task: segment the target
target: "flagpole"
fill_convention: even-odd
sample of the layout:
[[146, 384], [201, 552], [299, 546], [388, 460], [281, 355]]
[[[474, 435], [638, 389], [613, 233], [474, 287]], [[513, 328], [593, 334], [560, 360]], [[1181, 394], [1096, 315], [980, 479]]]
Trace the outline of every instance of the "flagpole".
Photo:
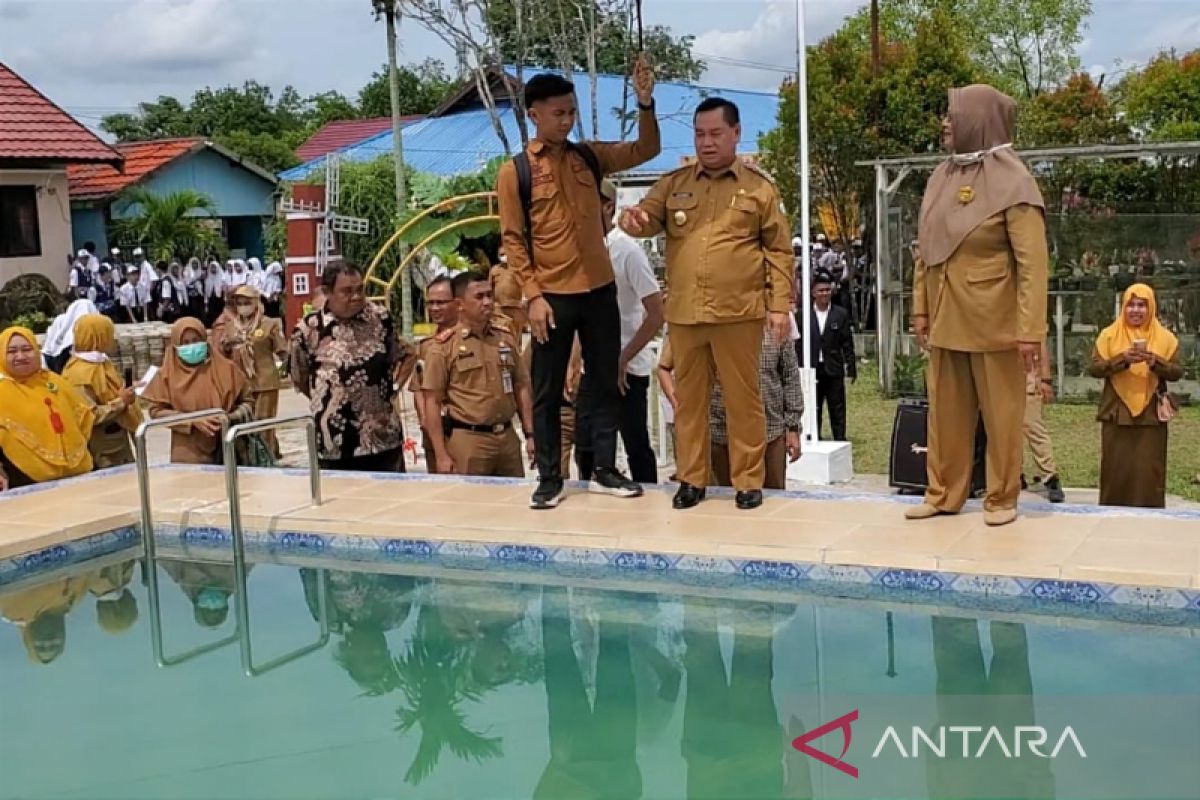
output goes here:
[[802, 242], [800, 296], [795, 299], [801, 314], [801, 329], [804, 343], [802, 360], [804, 399], [803, 430], [805, 441], [812, 442], [818, 439], [817, 422], [816, 380], [811, 357], [811, 327], [812, 323], [810, 221], [811, 215], [809, 166], [807, 81], [804, 0], [797, 0], [796, 5], [798, 124], [798, 146], [797, 159], [801, 236]]

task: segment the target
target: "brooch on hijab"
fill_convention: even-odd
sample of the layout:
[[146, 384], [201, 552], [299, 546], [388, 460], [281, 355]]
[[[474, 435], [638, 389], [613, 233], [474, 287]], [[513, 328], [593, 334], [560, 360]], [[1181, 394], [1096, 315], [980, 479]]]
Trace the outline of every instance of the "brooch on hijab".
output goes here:
[[254, 336], [256, 338], [262, 338], [265, 336], [265, 332], [262, 328], [255, 329]]
[[957, 198], [959, 203], [965, 205], [971, 203], [975, 198], [975, 192], [971, 186], [963, 186], [958, 189]]

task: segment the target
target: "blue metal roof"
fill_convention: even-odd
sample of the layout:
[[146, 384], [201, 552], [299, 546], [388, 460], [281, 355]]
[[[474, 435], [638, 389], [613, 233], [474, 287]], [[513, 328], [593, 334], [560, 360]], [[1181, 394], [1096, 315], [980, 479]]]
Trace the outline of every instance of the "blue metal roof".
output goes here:
[[[758, 136], [775, 127], [778, 99], [775, 93], [728, 90], [669, 82], [658, 83], [655, 94], [662, 141], [662, 153], [634, 172], [657, 174], [676, 168], [684, 157], [694, 154], [691, 118], [694, 108], [708, 96], [721, 96], [739, 105], [742, 124], [742, 143], [739, 150], [744, 153], [756, 153]], [[504, 153], [487, 111], [481, 105], [412, 123], [402, 131], [405, 161], [415, 170], [440, 175], [451, 175], [476, 172], [492, 158]], [[622, 105], [625, 78], [614, 75], [600, 75], [597, 82], [600, 140], [618, 140], [622, 131], [617, 112]], [[392, 135], [389, 131], [338, 150], [344, 161], [369, 161], [392, 152]], [[584, 129], [591, 130], [590, 89], [586, 73], [576, 73], [574, 77]], [[323, 157], [281, 173], [281, 179], [295, 181], [324, 168]], [[512, 108], [502, 104], [501, 120], [511, 145], [515, 147], [521, 138]], [[628, 106], [635, 109], [635, 101], [630, 93]], [[526, 76], [535, 74], [540, 70], [526, 69]]]

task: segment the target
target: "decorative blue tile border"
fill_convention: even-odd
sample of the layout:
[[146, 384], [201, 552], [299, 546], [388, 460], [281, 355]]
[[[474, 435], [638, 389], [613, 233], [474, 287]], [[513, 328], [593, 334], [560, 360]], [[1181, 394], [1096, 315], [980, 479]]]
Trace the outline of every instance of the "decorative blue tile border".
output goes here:
[[[841, 597], [866, 597], [917, 602], [935, 601], [975, 608], [1080, 616], [1124, 619], [1150, 616], [1167, 624], [1200, 625], [1200, 589], [1174, 589], [1060, 580], [1050, 580], [786, 561], [750, 560], [669, 553], [538, 546], [500, 542], [447, 542], [413, 538], [379, 538], [293, 531], [246, 530], [248, 551], [268, 558], [292, 556], [399, 563], [430, 562], [471, 570], [553, 571], [557, 574], [589, 574], [606, 571], [663, 590], [665, 580], [693, 585], [798, 587], [809, 593]], [[139, 544], [138, 527], [126, 527], [0, 562], [0, 586]], [[229, 549], [231, 533], [222, 527], [159, 525], [156, 536], [166, 545], [194, 549]], [[1024, 510], [1062, 514], [1200, 520], [1200, 510], [1139, 510], [1026, 503]], [[917, 497], [806, 490], [769, 494], [795, 499], [907, 504], [921, 502]], [[456, 484], [525, 485], [512, 479], [360, 472], [373, 480]], [[123, 467], [71, 480], [81, 482], [131, 470]], [[44, 484], [0, 495], [0, 514], [4, 497], [39, 491]], [[246, 473], [280, 474], [280, 470], [243, 469]], [[285, 475], [306, 475], [306, 470], [281, 470]], [[202, 471], [222, 471], [221, 467], [200, 467]], [[715, 496], [732, 490], [713, 490]]]

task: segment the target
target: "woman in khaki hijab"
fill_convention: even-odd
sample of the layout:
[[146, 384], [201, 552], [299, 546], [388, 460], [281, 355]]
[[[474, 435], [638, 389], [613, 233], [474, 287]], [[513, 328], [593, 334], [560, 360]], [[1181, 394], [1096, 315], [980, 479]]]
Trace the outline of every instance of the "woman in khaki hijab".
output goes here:
[[[222, 409], [228, 414], [230, 426], [253, 420], [253, 400], [246, 382], [235, 365], [219, 352], [209, 348], [206, 329], [196, 318], [184, 317], [171, 327], [171, 345], [164, 356], [163, 363], [142, 396], [149, 406], [149, 417], [157, 418], [210, 409]], [[220, 440], [221, 422], [213, 417], [172, 427], [171, 461], [175, 463], [206, 464], [219, 464], [224, 458]]]
[[1046, 331], [1048, 261], [1043, 202], [1038, 185], [1011, 147], [1016, 111], [1015, 101], [990, 86], [974, 85], [949, 91], [949, 112], [943, 124], [943, 144], [952, 154], [932, 174], [923, 199], [919, 223], [919, 255], [914, 272], [914, 327], [919, 343], [929, 350], [928, 487], [924, 502], [905, 513], [910, 520], [960, 512], [969, 494], [974, 435], [980, 413], [987, 433], [987, 492], [984, 522], [999, 526], [1015, 520], [1022, 462], [1025, 373], [1036, 371]]
[[1178, 359], [1179, 339], [1158, 320], [1155, 294], [1149, 286], [1139, 283], [1128, 288], [1123, 295], [1120, 316], [1097, 337], [1089, 371], [1093, 377], [1105, 379], [1097, 418], [1102, 424], [1102, 446], [1099, 501], [1101, 505], [1164, 508], [1165, 501], [1168, 425], [1159, 415], [1159, 406], [1168, 381], [1180, 380], [1183, 372]]
[[[266, 316], [261, 294], [257, 288], [242, 285], [233, 292], [232, 302], [213, 327], [212, 340], [238, 367], [245, 378], [254, 400], [255, 419], [271, 419], [278, 414], [280, 383], [279, 371], [276, 361], [286, 358], [288, 345], [280, 320]], [[275, 431], [266, 431], [260, 435], [275, 459], [281, 458]]]

